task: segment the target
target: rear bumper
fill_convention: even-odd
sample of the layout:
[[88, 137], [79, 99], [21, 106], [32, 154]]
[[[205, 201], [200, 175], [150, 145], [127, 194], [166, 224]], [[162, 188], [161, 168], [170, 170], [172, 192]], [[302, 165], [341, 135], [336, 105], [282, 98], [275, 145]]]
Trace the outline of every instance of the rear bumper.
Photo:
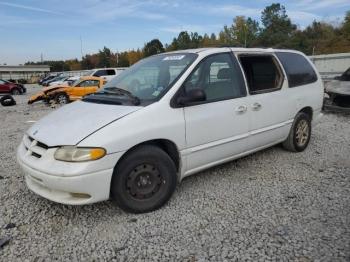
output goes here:
[[319, 113], [315, 115], [314, 115], [312, 123], [312, 126], [315, 126], [321, 122], [323, 115], [323, 113], [319, 112], [321, 113]]

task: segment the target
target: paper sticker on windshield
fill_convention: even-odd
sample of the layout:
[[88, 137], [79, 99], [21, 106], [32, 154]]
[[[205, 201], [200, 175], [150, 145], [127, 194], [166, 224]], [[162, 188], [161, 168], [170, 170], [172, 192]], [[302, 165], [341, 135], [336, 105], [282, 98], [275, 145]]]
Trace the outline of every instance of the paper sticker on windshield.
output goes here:
[[172, 60], [181, 60], [186, 56], [184, 55], [176, 55], [172, 56], [168, 56], [163, 59], [164, 61], [169, 60], [167, 61]]
[[160, 93], [161, 92], [157, 90], [153, 92], [152, 95], [152, 96], [157, 97]]

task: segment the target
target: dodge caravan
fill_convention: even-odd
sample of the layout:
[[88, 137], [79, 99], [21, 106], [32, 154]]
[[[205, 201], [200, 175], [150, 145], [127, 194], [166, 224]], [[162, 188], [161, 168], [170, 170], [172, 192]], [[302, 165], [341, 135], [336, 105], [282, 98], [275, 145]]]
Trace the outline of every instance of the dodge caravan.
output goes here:
[[23, 170], [28, 188], [39, 195], [53, 201], [65, 204], [79, 205], [112, 199], [124, 210], [137, 213], [155, 210], [165, 204], [174, 191], [177, 184], [185, 177], [211, 167], [280, 143], [289, 151], [298, 152], [305, 150], [310, 140], [312, 127], [320, 118], [323, 98], [323, 87], [320, 76], [308, 58], [300, 52], [285, 50], [228, 48], [207, 48], [159, 54], [142, 60], [126, 70], [105, 85], [103, 89], [76, 102], [66, 105], [51, 113], [33, 125], [26, 133], [18, 149], [17, 158]]

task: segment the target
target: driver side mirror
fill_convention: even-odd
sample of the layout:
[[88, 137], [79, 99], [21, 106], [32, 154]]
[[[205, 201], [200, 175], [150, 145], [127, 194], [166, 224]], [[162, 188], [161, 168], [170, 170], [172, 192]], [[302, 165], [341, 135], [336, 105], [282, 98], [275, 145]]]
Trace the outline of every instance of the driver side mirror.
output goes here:
[[203, 89], [197, 88], [187, 91], [186, 94], [184, 94], [178, 97], [177, 100], [177, 104], [183, 106], [184, 106], [197, 102], [201, 102], [206, 100], [206, 95]]

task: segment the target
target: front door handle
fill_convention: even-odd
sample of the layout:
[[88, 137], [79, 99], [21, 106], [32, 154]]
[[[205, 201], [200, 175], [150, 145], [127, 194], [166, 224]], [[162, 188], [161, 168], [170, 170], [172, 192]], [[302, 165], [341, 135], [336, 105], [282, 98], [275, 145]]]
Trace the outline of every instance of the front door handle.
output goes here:
[[254, 103], [252, 107], [253, 110], [257, 111], [261, 109], [262, 107], [263, 106], [259, 103]]
[[242, 105], [238, 107], [237, 107], [235, 111], [238, 113], [245, 113], [247, 111], [247, 107], [248, 106]]

